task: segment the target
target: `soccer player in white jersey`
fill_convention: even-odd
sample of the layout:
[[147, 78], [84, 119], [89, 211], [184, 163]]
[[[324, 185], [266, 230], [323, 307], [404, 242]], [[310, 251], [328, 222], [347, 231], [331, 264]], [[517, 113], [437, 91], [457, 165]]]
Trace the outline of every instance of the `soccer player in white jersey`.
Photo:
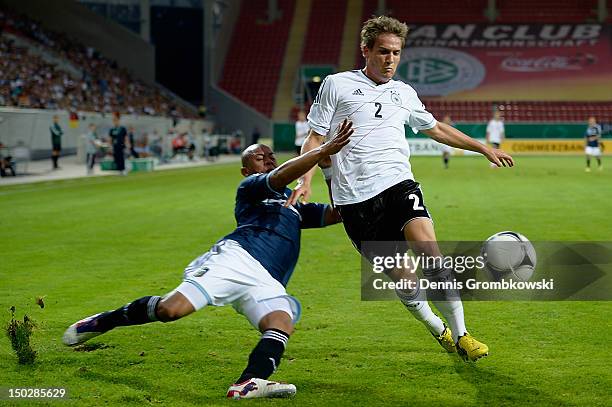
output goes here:
[[[409, 160], [410, 154], [404, 128], [405, 122], [415, 131], [422, 131], [436, 141], [457, 148], [479, 152], [497, 166], [513, 166], [513, 159], [501, 150], [493, 149], [469, 137], [451, 126], [438, 122], [425, 108], [413, 88], [403, 82], [392, 79], [398, 65], [408, 29], [406, 25], [390, 17], [383, 16], [367, 20], [361, 30], [361, 45], [366, 64], [364, 69], [344, 72], [326, 77], [312, 105], [308, 118], [311, 131], [303, 146], [302, 154], [318, 147], [332, 134], [342, 121], [348, 118], [353, 124], [354, 133], [348, 146], [332, 157], [331, 184], [333, 201], [341, 213], [347, 234], [362, 255], [370, 259], [376, 253], [365, 253], [362, 249], [362, 241], [395, 241], [399, 250], [406, 250], [408, 241], [413, 252], [430, 256], [442, 256], [437, 244], [433, 224], [418, 183], [414, 181]], [[419, 321], [423, 322], [444, 348], [450, 352], [457, 351], [464, 360], [476, 360], [488, 354], [488, 347], [471, 336], [465, 326], [462, 301], [448, 291], [442, 300], [431, 299], [451, 327], [446, 327], [440, 318], [433, 313], [423, 293], [417, 289], [412, 291], [396, 291], [400, 299]], [[310, 195], [313, 169], [304, 176], [292, 195], [291, 203], [302, 198], [307, 201]], [[452, 271], [440, 267], [423, 270], [425, 277], [435, 280], [445, 280]], [[405, 270], [391, 270], [386, 273], [394, 280], [417, 277]]]
[[300, 155], [302, 146], [304, 141], [308, 134], [310, 129], [306, 120], [306, 116], [303, 111], [299, 111], [297, 116], [297, 120], [295, 124], [295, 138], [294, 142], [296, 150], [296, 154]]
[[300, 303], [285, 291], [299, 255], [301, 229], [326, 226], [340, 221], [339, 215], [330, 205], [313, 203], [292, 205], [285, 205], [292, 191], [285, 187], [318, 163], [346, 145], [352, 132], [350, 122], [345, 122], [337, 136], [320, 148], [295, 158], [278, 167], [273, 151], [267, 146], [259, 144], [252, 145], [243, 152], [243, 167], [241, 171], [245, 178], [237, 189], [235, 215], [238, 226], [235, 230], [218, 241], [210, 250], [190, 263], [185, 270], [182, 284], [165, 296], [148, 296], [137, 299], [115, 310], [96, 314], [72, 324], [64, 333], [63, 342], [70, 346], [77, 345], [120, 326], [139, 325], [156, 321], [167, 322], [177, 320], [207, 306], [219, 306], [231, 304], [237, 311], [247, 317], [251, 324], [262, 332], [260, 341], [250, 354], [247, 367], [227, 392], [227, 398], [287, 397], [296, 393], [295, 385], [266, 380], [278, 367], [290, 335], [300, 315]]
[[[493, 117], [488, 123], [486, 129], [486, 142], [495, 149], [499, 148], [505, 137], [505, 127], [500, 113], [497, 109], [494, 113]], [[496, 164], [490, 163], [491, 168], [496, 168]]]
[[505, 129], [504, 125], [500, 112], [496, 110], [492, 119], [488, 123], [486, 129], [486, 141], [494, 148], [499, 148], [504, 139], [505, 135]]

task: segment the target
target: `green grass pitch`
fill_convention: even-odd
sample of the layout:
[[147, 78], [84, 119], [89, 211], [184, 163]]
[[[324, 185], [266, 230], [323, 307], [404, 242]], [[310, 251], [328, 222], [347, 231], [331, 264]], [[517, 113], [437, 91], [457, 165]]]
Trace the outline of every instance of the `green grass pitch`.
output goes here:
[[[224, 397], [226, 389], [240, 373], [259, 335], [231, 307], [209, 308], [180, 321], [117, 329], [92, 341], [80, 352], [61, 345], [61, 334], [69, 324], [92, 313], [112, 309], [141, 296], [167, 293], [179, 283], [183, 268], [235, 225], [232, 212], [235, 189], [241, 178], [236, 164], [106, 178], [96, 178], [0, 188], [0, 321], [4, 329], [10, 318], [9, 308], [14, 305], [20, 318], [25, 312], [38, 323], [32, 342], [40, 355], [33, 366], [18, 366], [4, 331], [0, 339], [0, 387], [67, 387], [70, 399], [60, 405], [231, 405]], [[612, 383], [610, 346], [612, 302], [468, 302], [464, 304], [469, 330], [490, 346], [491, 356], [471, 365], [444, 353], [430, 335], [396, 302], [360, 302], [359, 258], [339, 225], [330, 228], [304, 231], [301, 257], [288, 290], [302, 301], [303, 317], [290, 341], [282, 364], [273, 378], [295, 383], [299, 390], [294, 400], [261, 400], [263, 404], [296, 405], [517, 406], [610, 405]], [[435, 220], [439, 240], [481, 240], [500, 230], [519, 230], [532, 240], [611, 240], [612, 171], [584, 173], [582, 157], [519, 157], [514, 169], [490, 169], [483, 158], [453, 157], [450, 170], [444, 170], [439, 157], [412, 158], [414, 174], [422, 184], [426, 203]], [[314, 193], [314, 199], [327, 200], [320, 175]], [[34, 304], [36, 296], [44, 296], [45, 309]], [[37, 405], [41, 403], [20, 401], [13, 405]]]

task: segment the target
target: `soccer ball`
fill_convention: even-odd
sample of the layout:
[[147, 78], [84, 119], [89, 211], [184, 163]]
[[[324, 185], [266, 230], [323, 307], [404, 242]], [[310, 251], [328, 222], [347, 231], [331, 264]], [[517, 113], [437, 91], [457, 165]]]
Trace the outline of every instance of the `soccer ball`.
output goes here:
[[491, 281], [499, 281], [503, 279], [519, 281], [528, 281], [532, 276], [535, 270], [537, 259], [535, 249], [529, 240], [523, 235], [519, 233], [511, 231], [504, 231], [495, 234], [488, 238], [484, 243], [480, 254], [484, 257], [485, 269]]

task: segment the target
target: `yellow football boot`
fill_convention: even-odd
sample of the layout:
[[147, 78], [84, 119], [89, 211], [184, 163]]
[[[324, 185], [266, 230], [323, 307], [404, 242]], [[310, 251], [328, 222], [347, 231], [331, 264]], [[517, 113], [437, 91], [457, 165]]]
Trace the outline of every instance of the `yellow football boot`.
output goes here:
[[452, 333], [450, 329], [444, 325], [445, 329], [439, 336], [432, 333], [434, 337], [443, 348], [449, 353], [454, 353], [458, 351], [452, 338]]
[[468, 333], [464, 334], [466, 335], [460, 336], [456, 345], [459, 356], [461, 356], [464, 361], [476, 361], [483, 357], [488, 356], [489, 349], [487, 345], [478, 341], [474, 338]]

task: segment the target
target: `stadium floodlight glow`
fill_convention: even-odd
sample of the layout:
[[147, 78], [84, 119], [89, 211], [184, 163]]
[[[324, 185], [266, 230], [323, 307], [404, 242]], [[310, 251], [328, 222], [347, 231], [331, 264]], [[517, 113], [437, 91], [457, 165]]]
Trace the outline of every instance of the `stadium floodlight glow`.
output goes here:
[[318, 83], [321, 82], [321, 77], [319, 76], [315, 76], [313, 77], [312, 78], [312, 82]]

